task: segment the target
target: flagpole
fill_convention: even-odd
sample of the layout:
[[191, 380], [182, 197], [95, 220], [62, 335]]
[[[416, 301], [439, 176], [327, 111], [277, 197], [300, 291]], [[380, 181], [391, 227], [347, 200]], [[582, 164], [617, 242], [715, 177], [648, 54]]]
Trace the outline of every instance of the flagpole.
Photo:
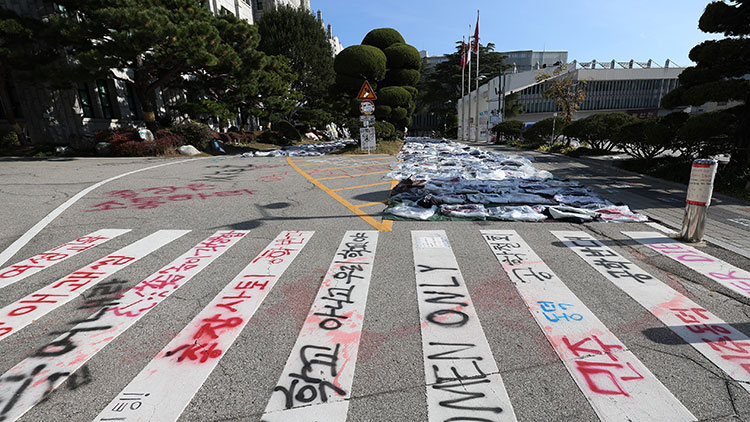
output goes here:
[[471, 31], [472, 27], [469, 23], [469, 39], [468, 64], [469, 64], [468, 71], [468, 102], [467, 100], [468, 106], [467, 131], [465, 131], [466, 135], [466, 141], [470, 141], [472, 129], [471, 121], [472, 117], [471, 106], [471, 80], [470, 82], [471, 74], [471, 59], [472, 51], [471, 44], [472, 46], [471, 35]]
[[461, 139], [463, 139], [466, 129], [464, 125], [465, 109], [465, 102], [464, 98], [465, 94], [465, 79], [466, 57], [466, 51], [465, 36], [462, 36], [462, 86], [461, 95], [462, 93], [461, 100], [461, 125], [462, 129], [461, 134]]
[[479, 126], [479, 74], [480, 66], [479, 28], [479, 9], [477, 12], [477, 25], [475, 29], [476, 56], [476, 88], [477, 94], [475, 116], [475, 141], [479, 142], [480, 129]]

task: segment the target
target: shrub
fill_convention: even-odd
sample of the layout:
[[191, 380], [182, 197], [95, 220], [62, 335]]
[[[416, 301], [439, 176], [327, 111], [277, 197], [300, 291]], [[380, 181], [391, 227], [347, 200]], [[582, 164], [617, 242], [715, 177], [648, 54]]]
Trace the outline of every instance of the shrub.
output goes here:
[[[526, 142], [536, 145], [541, 145], [545, 143], [552, 144], [556, 138], [561, 135], [565, 127], [564, 118], [558, 116], [557, 118], [549, 118], [541, 120], [529, 128], [523, 133], [523, 137]], [[554, 119], [554, 135], [552, 134], [553, 126], [553, 119]]]
[[395, 43], [383, 50], [387, 58], [387, 65], [389, 69], [408, 69], [419, 70], [421, 66], [421, 58], [417, 49], [410, 45], [403, 43]]
[[239, 140], [240, 143], [247, 144], [254, 142], [256, 139], [256, 135], [252, 133], [245, 133], [243, 134], [242, 134]]
[[[367, 45], [353, 45], [340, 52], [336, 57], [334, 63], [334, 68], [337, 74], [359, 79], [360, 82], [356, 89], [360, 88], [363, 78], [373, 82], [380, 81], [385, 77], [386, 69], [386, 56], [381, 50], [375, 47]], [[347, 82], [339, 78], [338, 81]]]
[[396, 129], [394, 125], [388, 122], [382, 121], [376, 121], [374, 126], [377, 138], [384, 141], [391, 141], [396, 139], [397, 137]]
[[290, 123], [286, 121], [280, 121], [272, 124], [272, 130], [279, 132], [282, 138], [287, 142], [286, 145], [297, 143], [301, 141], [302, 137], [299, 131]]
[[184, 138], [179, 135], [171, 133], [167, 133], [162, 136], [157, 136], [154, 142], [154, 154], [159, 155], [172, 154], [176, 152], [176, 148], [181, 146], [185, 144]]
[[263, 132], [256, 138], [258, 142], [263, 143], [276, 145], [280, 146], [284, 146], [288, 145], [284, 139], [278, 131], [267, 130]]
[[189, 122], [177, 125], [167, 130], [172, 133], [179, 135], [184, 139], [185, 144], [191, 145], [200, 150], [205, 150], [209, 147], [209, 142], [214, 139], [214, 132], [206, 125], [195, 122]]
[[402, 35], [396, 30], [392, 28], [378, 28], [370, 31], [365, 37], [362, 42], [363, 45], [373, 46], [378, 48], [384, 50], [394, 44], [400, 43], [405, 44], [405, 41]]
[[14, 131], [8, 131], [0, 134], [0, 147], [13, 147], [20, 146], [20, 142], [17, 133]]
[[492, 132], [497, 135], [498, 141], [499, 143], [501, 139], [507, 140], [520, 138], [523, 130], [524, 124], [522, 121], [516, 120], [508, 120], [497, 124], [492, 128]]
[[161, 155], [175, 152], [175, 148], [185, 144], [185, 140], [182, 136], [172, 133], [168, 130], [159, 130], [155, 135], [155, 141], [144, 141], [140, 139], [135, 131], [115, 133], [110, 139], [110, 150], [112, 154], [118, 156], [139, 157]]

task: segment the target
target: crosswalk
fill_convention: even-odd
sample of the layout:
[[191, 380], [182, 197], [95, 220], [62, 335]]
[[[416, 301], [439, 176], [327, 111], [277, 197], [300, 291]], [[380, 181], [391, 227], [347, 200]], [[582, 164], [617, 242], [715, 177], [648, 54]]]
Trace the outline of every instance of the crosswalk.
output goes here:
[[[68, 328], [0, 375], [0, 422], [19, 420], [98, 356], [116, 352], [109, 346], [187, 284], [207, 282], [202, 274], [230, 249], [247, 261], [237, 275], [222, 273], [217, 283], [224, 286], [212, 299], [208, 298], [187, 325], [158, 346], [161, 351], [134, 362], [140, 372], [107, 396], [108, 403], [98, 411], [95, 421], [173, 421], [179, 419], [217, 367], [290, 267], [310, 250], [313, 231], [283, 231], [258, 252], [248, 246], [251, 230], [221, 230], [202, 240], [189, 230], [159, 230], [120, 248], [15, 301], [3, 300], [0, 312], [0, 348], [12, 336], [49, 315], [58, 318], [70, 301], [88, 310], [87, 317], [70, 322]], [[519, 421], [528, 403], [511, 394], [504, 378], [503, 357], [494, 350], [475, 306], [478, 293], [464, 278], [450, 237], [444, 230], [417, 230], [410, 232], [413, 274], [403, 274], [399, 280], [381, 280], [374, 270], [388, 264], [382, 243], [385, 235], [372, 230], [345, 231], [337, 248], [319, 252], [332, 259], [291, 348], [276, 351], [286, 357], [283, 367], [246, 368], [248, 375], [263, 371], [278, 380], [260, 400], [266, 405], [250, 420], [275, 421], [351, 421], [350, 405], [356, 397], [357, 363], [361, 341], [367, 337], [367, 303], [370, 292], [397, 283], [410, 283], [414, 292], [412, 311], [418, 316], [423, 377], [424, 413], [429, 421]], [[698, 409], [665, 386], [663, 375], [620, 339], [570, 286], [537, 253], [539, 239], [515, 230], [478, 230], [472, 234], [483, 240], [471, 252], [500, 277], [508, 279], [526, 308], [520, 317], [534, 322], [560, 365], [600, 421], [693, 421]], [[584, 265], [599, 274], [596, 283], [611, 283], [691, 347], [718, 373], [750, 392], [750, 338], [743, 331], [651, 273], [623, 254], [624, 246], [603, 241], [584, 231], [551, 230], [546, 234], [558, 240], [558, 253], [569, 265]], [[621, 232], [642, 247], [673, 259], [711, 280], [741, 296], [750, 297], [750, 272], [655, 232]], [[0, 270], [0, 290], [9, 291], [41, 277], [60, 261], [80, 259], [76, 256], [131, 231], [103, 228]], [[131, 287], [113, 275], [160, 250], [160, 257], [176, 256], [162, 250], [179, 238], [198, 243]], [[508, 289], [496, 282], [493, 289]]]

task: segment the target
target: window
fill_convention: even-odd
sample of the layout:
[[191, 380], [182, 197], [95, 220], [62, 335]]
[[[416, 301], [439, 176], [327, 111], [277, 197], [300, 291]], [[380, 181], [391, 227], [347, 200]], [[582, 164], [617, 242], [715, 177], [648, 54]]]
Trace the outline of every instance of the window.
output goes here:
[[108, 81], [103, 79], [96, 80], [96, 87], [99, 98], [101, 105], [102, 110], [103, 118], [108, 119], [113, 119], [115, 118], [113, 109]]
[[126, 87], [127, 100], [129, 111], [129, 117], [134, 120], [138, 119], [138, 111], [137, 102], [134, 90], [133, 84], [127, 82]]
[[262, 11], [263, 9], [263, 0], [256, 0], [256, 7], [258, 11]]
[[220, 14], [223, 15], [232, 15], [233, 13], [228, 9], [222, 6], [220, 10]]
[[94, 115], [91, 99], [89, 92], [89, 88], [87, 83], [78, 83], [78, 94], [80, 105], [82, 109], [84, 117], [92, 118]]

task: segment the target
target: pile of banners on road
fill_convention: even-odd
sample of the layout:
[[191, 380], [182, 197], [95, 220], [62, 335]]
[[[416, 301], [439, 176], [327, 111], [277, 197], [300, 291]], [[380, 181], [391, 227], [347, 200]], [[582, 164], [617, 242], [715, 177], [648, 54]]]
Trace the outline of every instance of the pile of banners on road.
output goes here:
[[274, 157], [297, 156], [319, 156], [331, 153], [344, 148], [349, 145], [359, 143], [352, 139], [344, 139], [335, 141], [290, 146], [279, 149], [261, 151], [247, 152], [240, 155], [244, 157]]
[[632, 212], [627, 205], [616, 205], [599, 197], [588, 188], [571, 181], [554, 180], [551, 173], [535, 168], [528, 158], [484, 151], [477, 148], [445, 140], [409, 138], [398, 156], [400, 161], [388, 176], [399, 181], [392, 191], [385, 213], [386, 219], [435, 220], [498, 220], [536, 222], [548, 219], [579, 223], [595, 221], [618, 222], [641, 222], [649, 220], [646, 216]]

